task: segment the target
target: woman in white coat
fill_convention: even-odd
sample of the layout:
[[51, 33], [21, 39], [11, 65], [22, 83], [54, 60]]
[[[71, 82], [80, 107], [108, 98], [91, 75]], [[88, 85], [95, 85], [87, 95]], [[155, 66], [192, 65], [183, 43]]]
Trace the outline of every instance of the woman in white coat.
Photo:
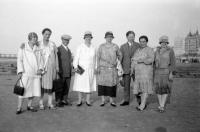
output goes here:
[[[81, 106], [82, 104], [82, 93], [85, 93], [86, 95], [86, 102], [87, 106], [91, 106], [90, 99], [90, 94], [94, 91], [96, 91], [96, 74], [95, 76], [96, 68], [96, 51], [94, 47], [92, 46], [91, 41], [93, 37], [92, 38], [92, 34], [90, 31], [86, 31], [88, 32], [85, 32], [84, 37], [85, 42], [78, 47], [73, 63], [73, 65], [75, 69], [76, 72], [75, 77], [73, 89], [73, 91], [77, 91], [78, 93], [78, 101], [77, 106]], [[79, 70], [78, 66], [82, 67], [84, 70], [83, 74], [79, 74], [78, 72]]]
[[16, 114], [18, 114], [22, 113], [22, 106], [23, 100], [24, 98], [28, 98], [28, 103], [27, 110], [34, 112], [38, 111], [33, 107], [32, 108], [32, 103], [33, 97], [40, 97], [41, 95], [41, 84], [40, 79], [41, 81], [41, 76], [43, 68], [43, 63], [40, 50], [39, 49], [37, 45], [38, 41], [38, 37], [36, 33], [33, 32], [29, 33], [28, 38], [29, 41], [22, 46], [21, 47], [18, 52], [17, 63], [17, 68], [18, 78], [21, 78], [21, 82], [20, 85], [25, 87], [25, 91], [23, 96], [19, 96], [18, 101], [18, 106]]

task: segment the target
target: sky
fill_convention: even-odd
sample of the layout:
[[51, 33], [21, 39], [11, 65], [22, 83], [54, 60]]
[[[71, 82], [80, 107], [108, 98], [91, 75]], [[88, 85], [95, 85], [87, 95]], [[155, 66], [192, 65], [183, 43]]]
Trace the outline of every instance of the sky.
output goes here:
[[61, 44], [61, 35], [68, 34], [72, 36], [69, 47], [74, 54], [78, 45], [84, 42], [83, 37], [84, 32], [90, 30], [93, 34], [92, 44], [96, 47], [105, 42], [104, 36], [106, 31], [113, 31], [115, 39], [112, 41], [120, 46], [127, 41], [125, 35], [128, 30], [133, 30], [136, 34], [135, 42], [142, 35], [147, 35], [149, 39], [148, 46], [153, 47], [158, 46], [158, 40], [160, 36], [165, 35], [169, 36], [170, 45], [173, 46], [174, 39], [177, 37], [185, 37], [189, 31], [195, 32], [198, 28], [200, 32], [200, 0], [0, 0], [0, 53], [16, 53], [22, 42], [27, 42], [27, 37], [29, 32], [37, 32], [40, 41], [42, 39], [41, 30], [47, 27], [53, 31], [50, 39], [58, 46]]

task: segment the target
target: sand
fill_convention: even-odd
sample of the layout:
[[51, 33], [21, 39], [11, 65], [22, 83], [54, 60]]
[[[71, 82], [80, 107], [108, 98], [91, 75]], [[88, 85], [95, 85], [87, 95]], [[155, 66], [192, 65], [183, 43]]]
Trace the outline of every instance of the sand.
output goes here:
[[[14, 84], [16, 80], [16, 75], [0, 75], [0, 132], [200, 132], [200, 124], [199, 126], [200, 118], [200, 78], [175, 78], [173, 85], [173, 91], [171, 99], [171, 103], [167, 107], [167, 111], [164, 113], [159, 113], [156, 111], [157, 107], [157, 100], [155, 95], [151, 96], [148, 101], [150, 103], [146, 111], [140, 112], [136, 111], [135, 107], [137, 106], [135, 99], [132, 96], [132, 101], [130, 106], [124, 107], [119, 106], [122, 97], [123, 89], [118, 87], [117, 101], [118, 107], [113, 109], [108, 103], [105, 107], [99, 107], [100, 103], [100, 99], [97, 95], [97, 93], [92, 94], [92, 100], [93, 106], [88, 108], [85, 104], [81, 107], [77, 107], [75, 104], [77, 99], [77, 93], [70, 91], [70, 98], [74, 106], [67, 106], [63, 108], [59, 108], [56, 110], [49, 110], [39, 111], [35, 113], [30, 112], [26, 111], [26, 107], [27, 101], [25, 101], [23, 108], [25, 111], [20, 115], [16, 115], [15, 113], [17, 105], [17, 97], [12, 93]], [[34, 99], [34, 105], [38, 108], [38, 99]]]

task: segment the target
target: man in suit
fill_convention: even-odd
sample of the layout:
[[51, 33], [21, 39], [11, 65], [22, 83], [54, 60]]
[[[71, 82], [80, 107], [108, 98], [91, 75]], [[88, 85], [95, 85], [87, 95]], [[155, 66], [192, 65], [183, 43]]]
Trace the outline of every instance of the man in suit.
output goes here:
[[[124, 106], [129, 105], [130, 99], [130, 88], [131, 78], [132, 78], [134, 82], [134, 74], [131, 75], [131, 59], [133, 56], [135, 52], [139, 47], [139, 43], [135, 42], [135, 33], [132, 31], [128, 31], [126, 34], [126, 35], [128, 42], [124, 43], [126, 44], [121, 45], [120, 49], [122, 53], [122, 60], [121, 62], [124, 73], [123, 75], [124, 87], [124, 95], [123, 99], [124, 98], [121, 104], [120, 105], [120, 106]], [[136, 99], [139, 99], [139, 96], [135, 96], [138, 98]], [[140, 100], [136, 100], [138, 101]]]
[[58, 108], [59, 107], [63, 107], [65, 105], [71, 105], [69, 101], [68, 100], [68, 95], [70, 87], [71, 76], [72, 66], [72, 54], [69, 48], [68, 49], [68, 45], [72, 37], [69, 35], [62, 35], [61, 37], [62, 43], [58, 48], [58, 53], [59, 69], [59, 73], [60, 79], [61, 79], [63, 84], [63, 88], [59, 90], [55, 91], [55, 95]]

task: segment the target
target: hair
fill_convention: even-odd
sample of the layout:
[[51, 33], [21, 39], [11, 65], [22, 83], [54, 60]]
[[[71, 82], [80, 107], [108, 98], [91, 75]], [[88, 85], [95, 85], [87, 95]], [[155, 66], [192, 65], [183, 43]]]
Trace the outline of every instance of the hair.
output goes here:
[[38, 35], [34, 32], [30, 32], [28, 35], [28, 39], [29, 41], [32, 40], [33, 37], [36, 37], [38, 40]]
[[148, 37], [144, 35], [143, 35], [139, 37], [139, 42], [141, 39], [145, 39], [147, 43], [148, 41]]
[[126, 33], [126, 37], [130, 36], [129, 35], [129, 34], [133, 34], [135, 37], [135, 35], [134, 31], [129, 31]]
[[84, 36], [84, 40], [86, 37], [90, 37], [93, 38], [92, 34], [85, 34]]
[[47, 31], [50, 31], [48, 32], [52, 33], [51, 29], [47, 28], [45, 28], [42, 30], [42, 34], [43, 34]]

